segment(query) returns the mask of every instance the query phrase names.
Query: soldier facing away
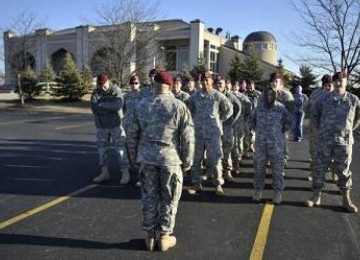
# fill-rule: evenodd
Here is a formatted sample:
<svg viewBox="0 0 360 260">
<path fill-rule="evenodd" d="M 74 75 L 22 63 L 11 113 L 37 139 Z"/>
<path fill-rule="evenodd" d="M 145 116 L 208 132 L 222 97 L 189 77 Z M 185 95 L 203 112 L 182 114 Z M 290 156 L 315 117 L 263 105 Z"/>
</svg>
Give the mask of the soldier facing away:
<svg viewBox="0 0 360 260">
<path fill-rule="evenodd" d="M 159 243 L 159 250 L 165 251 L 176 245 L 176 239 L 173 233 L 178 204 L 182 190 L 183 178 L 182 171 L 188 171 L 192 165 L 194 152 L 194 127 L 190 112 L 184 103 L 176 99 L 170 91 L 173 81 L 171 74 L 164 71 L 159 71 L 154 78 L 154 94 L 139 101 L 134 111 L 130 125 L 128 129 L 128 138 L 127 140 L 130 162 L 140 164 L 140 177 L 142 185 L 141 189 L 142 199 L 143 222 L 142 227 L 147 233 L 146 244 L 148 250 L 153 251 L 155 247 L 157 234 L 160 234 Z"/>
<path fill-rule="evenodd" d="M 277 92 L 274 89 L 270 88 L 264 91 L 263 100 L 252 114 L 250 122 L 250 128 L 255 130 L 256 134 L 254 161 L 255 172 L 254 177 L 254 192 L 253 201 L 260 202 L 262 198 L 262 192 L 265 186 L 265 177 L 267 164 L 269 160 L 272 170 L 274 195 L 273 200 L 274 204 L 281 204 L 281 191 L 284 187 L 284 179 L 283 174 L 284 166 L 284 162 L 283 158 L 284 154 L 284 144 L 285 140 L 284 136 L 284 132 L 290 129 L 291 123 L 290 115 L 284 106 L 280 102 L 276 101 Z"/>
<path fill-rule="evenodd" d="M 338 177 L 337 183 L 343 198 L 343 206 L 346 211 L 353 213 L 358 211 L 358 208 L 351 202 L 350 193 L 352 186 L 352 174 L 350 168 L 352 157 L 352 147 L 354 143 L 353 131 L 359 127 L 360 121 L 360 102 L 358 97 L 346 91 L 347 80 L 347 76 L 345 72 L 337 72 L 333 77 L 334 91 L 322 96 L 322 98 L 312 107 L 311 116 L 315 123 L 317 130 L 316 143 L 317 141 L 316 154 L 317 152 L 312 187 L 314 191 L 312 197 L 305 203 L 310 207 L 321 204 L 321 192 L 325 185 L 325 175 L 333 159 L 332 168 L 334 172 Z"/>
<path fill-rule="evenodd" d="M 123 96 L 119 87 L 111 83 L 108 76 L 105 74 L 100 74 L 97 78 L 97 87 L 93 92 L 91 96 L 91 108 L 94 115 L 96 128 L 96 138 L 99 156 L 99 164 L 101 168 L 101 174 L 92 180 L 96 183 L 101 183 L 109 180 L 110 178 L 108 166 L 109 160 L 110 141 L 112 139 L 117 153 L 122 174 L 120 184 L 124 185 L 129 183 L 130 179 L 129 170 L 128 171 L 129 164 L 126 149 L 126 136 L 122 124 L 123 115 L 122 111 L 123 103 L 124 103 Z"/>
<path fill-rule="evenodd" d="M 213 79 L 210 72 L 206 72 L 201 76 L 202 85 L 202 89 L 195 92 L 195 94 L 190 97 L 188 106 L 192 114 L 195 127 L 195 149 L 194 164 L 191 170 L 191 177 L 192 187 L 189 188 L 188 192 L 192 195 L 202 191 L 202 164 L 206 150 L 207 162 L 207 166 L 211 173 L 216 195 L 223 196 L 224 192 L 222 188 L 224 181 L 222 171 L 221 159 L 223 158 L 222 143 L 221 137 L 223 133 L 222 126 L 222 122 L 226 121 L 232 114 L 233 110 L 231 102 L 221 93 L 213 89 Z"/>
</svg>

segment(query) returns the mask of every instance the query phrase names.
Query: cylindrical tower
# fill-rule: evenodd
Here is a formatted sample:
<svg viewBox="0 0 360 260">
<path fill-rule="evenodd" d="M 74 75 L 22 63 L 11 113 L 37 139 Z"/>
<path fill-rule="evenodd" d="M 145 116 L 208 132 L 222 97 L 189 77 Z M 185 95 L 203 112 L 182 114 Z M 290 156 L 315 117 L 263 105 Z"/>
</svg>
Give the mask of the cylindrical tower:
<svg viewBox="0 0 360 260">
<path fill-rule="evenodd" d="M 243 46 L 243 51 L 248 54 L 255 54 L 258 58 L 274 65 L 278 64 L 277 63 L 277 42 L 274 36 L 270 33 L 266 31 L 256 31 L 258 32 L 253 32 L 251 33 L 245 38 Z"/>
</svg>

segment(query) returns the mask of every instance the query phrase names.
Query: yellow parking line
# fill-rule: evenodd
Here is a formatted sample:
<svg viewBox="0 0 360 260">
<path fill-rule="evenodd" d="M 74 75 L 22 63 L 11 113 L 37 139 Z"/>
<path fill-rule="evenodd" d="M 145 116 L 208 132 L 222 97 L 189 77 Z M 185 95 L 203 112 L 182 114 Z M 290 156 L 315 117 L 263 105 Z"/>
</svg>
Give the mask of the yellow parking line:
<svg viewBox="0 0 360 260">
<path fill-rule="evenodd" d="M 265 204 L 260 222 L 256 236 L 252 250 L 250 257 L 250 260 L 262 260 L 266 244 L 270 226 L 274 205 L 272 204 Z"/>
<path fill-rule="evenodd" d="M 59 130 L 73 128 L 81 127 L 85 125 L 93 124 L 93 122 L 89 123 L 87 123 L 72 125 L 63 126 L 59 127 L 56 127 L 55 130 Z"/>
<path fill-rule="evenodd" d="M 95 184 L 92 184 L 80 189 L 75 191 L 69 194 L 58 198 L 48 202 L 40 206 L 25 212 L 19 215 L 9 219 L 2 222 L 0 222 L 0 230 L 10 226 L 18 222 L 48 209 L 61 203 L 71 198 L 80 194 L 97 186 L 99 185 Z"/>
</svg>

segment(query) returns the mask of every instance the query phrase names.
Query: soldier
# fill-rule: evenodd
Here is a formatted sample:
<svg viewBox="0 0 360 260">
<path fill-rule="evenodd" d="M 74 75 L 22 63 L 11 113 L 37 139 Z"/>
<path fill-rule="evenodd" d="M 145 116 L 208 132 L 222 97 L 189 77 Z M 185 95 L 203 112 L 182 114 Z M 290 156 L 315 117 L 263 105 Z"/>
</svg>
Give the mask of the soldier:
<svg viewBox="0 0 360 260">
<path fill-rule="evenodd" d="M 283 77 L 281 73 L 279 72 L 275 72 L 270 75 L 271 86 L 277 93 L 277 101 L 281 103 L 285 106 L 291 116 L 294 113 L 295 109 L 293 96 L 290 91 L 289 91 L 284 88 Z M 288 158 L 289 160 L 288 151 L 288 132 L 283 133 L 285 137 L 284 150 L 284 156 L 285 166 L 287 163 Z"/>
<path fill-rule="evenodd" d="M 193 78 L 189 78 L 187 81 L 186 86 L 186 92 L 191 96 L 195 93 L 197 89 L 195 87 L 195 82 Z"/>
<path fill-rule="evenodd" d="M 302 93 L 302 89 L 303 90 L 301 86 L 296 86 L 295 88 L 294 101 L 294 105 L 295 109 L 294 114 L 294 120 L 293 137 L 295 142 L 301 142 L 303 138 L 303 124 L 305 116 L 305 112 L 307 108 L 308 104 L 308 97 L 304 94 Z"/>
<path fill-rule="evenodd" d="M 194 127 L 189 110 L 186 107 L 184 103 L 178 100 L 171 94 L 170 90 L 173 84 L 173 78 L 169 72 L 159 71 L 154 78 L 154 95 L 145 98 L 139 101 L 134 111 L 128 131 L 128 138 L 127 142 L 129 151 L 129 157 L 131 162 L 140 164 L 140 173 L 142 185 L 141 193 L 142 193 L 143 228 L 147 233 L 146 243 L 148 251 L 153 251 L 155 247 L 157 233 L 160 234 L 159 247 L 160 251 L 166 251 L 176 245 L 176 238 L 173 233 L 178 205 L 182 190 L 183 179 L 182 170 L 185 171 L 191 168 L 194 152 Z"/>
<path fill-rule="evenodd" d="M 245 157 L 249 157 L 249 152 L 253 154 L 254 150 L 253 144 L 255 140 L 255 136 L 254 132 L 250 129 L 248 121 L 249 117 L 245 117 L 245 126 L 244 147 L 244 155 Z M 251 80 L 247 80 L 246 84 L 246 88 L 245 95 L 248 97 L 252 104 L 252 108 L 255 109 L 257 106 L 261 93 L 260 91 L 256 90 L 255 85 L 255 81 L 250 79 Z"/>
<path fill-rule="evenodd" d="M 195 126 L 195 151 L 194 164 L 191 170 L 191 177 L 192 187 L 188 189 L 189 194 L 195 194 L 198 192 L 202 191 L 202 169 L 201 165 L 206 151 L 207 161 L 207 165 L 212 175 L 213 184 L 216 186 L 215 190 L 215 194 L 219 196 L 223 196 L 224 192 L 222 188 L 224 181 L 222 175 L 222 171 L 221 160 L 223 156 L 221 137 L 223 133 L 222 128 L 222 122 L 226 121 L 233 113 L 232 104 L 224 95 L 213 89 L 213 80 L 212 76 L 209 72 L 205 72 L 201 77 L 202 85 L 202 89 L 196 92 L 189 100 L 189 108 L 192 114 Z"/>
<path fill-rule="evenodd" d="M 234 170 L 238 174 L 240 170 L 240 163 L 244 154 L 244 148 L 245 126 L 245 118 L 246 118 L 251 114 L 252 110 L 252 104 L 250 100 L 245 94 L 241 93 L 238 91 L 232 91 L 232 95 L 233 93 L 239 100 L 242 106 L 242 110 L 241 115 L 235 126 L 235 144 L 231 153 L 231 154 Z"/>
<path fill-rule="evenodd" d="M 307 206 L 312 207 L 321 203 L 321 193 L 325 183 L 325 175 L 333 159 L 332 169 L 338 177 L 337 185 L 340 189 L 343 199 L 343 206 L 346 211 L 353 213 L 358 211 L 357 207 L 352 202 L 350 196 L 350 192 L 352 185 L 352 180 L 350 167 L 352 156 L 352 147 L 354 142 L 353 131 L 358 128 L 360 121 L 360 101 L 356 96 L 346 91 L 347 81 L 347 73 L 343 72 L 337 72 L 333 77 L 334 91 L 327 94 L 323 95 L 321 99 L 312 107 L 311 116 L 314 121 L 317 128 L 317 140 L 315 170 L 313 178 L 313 187 L 314 192 L 311 198 L 306 202 Z"/>
<path fill-rule="evenodd" d="M 151 69 L 149 72 L 149 83 L 148 85 L 141 88 L 140 91 L 140 99 L 141 99 L 148 96 L 152 95 L 154 93 L 153 89 L 154 79 L 155 74 L 156 76 L 157 70 L 158 69 Z"/>
<path fill-rule="evenodd" d="M 140 80 L 138 76 L 137 75 L 133 75 L 130 79 L 129 84 L 130 87 L 130 91 L 125 94 L 124 97 L 124 104 L 123 108 L 124 114 L 124 127 L 126 134 L 130 124 L 131 116 L 132 115 L 137 103 L 140 99 Z M 138 176 L 138 179 L 135 184 L 136 189 L 141 187 L 141 183 Z M 134 172 L 138 172 L 138 170 L 135 165 L 132 165 L 132 169 Z"/>
<path fill-rule="evenodd" d="M 283 158 L 284 152 L 284 132 L 291 128 L 291 121 L 290 116 L 284 105 L 277 101 L 277 93 L 273 88 L 269 88 L 264 91 L 263 100 L 252 114 L 250 122 L 251 128 L 256 131 L 256 135 L 254 159 L 255 174 L 254 175 L 254 190 L 255 188 L 253 199 L 256 202 L 260 202 L 262 198 L 262 192 L 265 186 L 265 178 L 267 164 L 269 160 L 272 169 L 274 194 L 273 201 L 274 204 L 281 204 L 281 192 L 284 187 L 284 176 L 283 178 L 284 162 Z"/>
<path fill-rule="evenodd" d="M 226 96 L 231 102 L 233 106 L 233 113 L 230 118 L 223 122 L 223 134 L 222 138 L 223 158 L 222 162 L 224 173 L 224 179 L 229 182 L 234 182 L 233 176 L 232 176 L 231 172 L 233 169 L 232 165 L 231 152 L 233 148 L 234 144 L 235 136 L 234 137 L 236 123 L 239 118 L 241 114 L 241 104 L 237 97 L 227 90 L 226 87 L 225 79 L 221 78 L 215 82 L 215 88 L 220 92 Z"/>
<path fill-rule="evenodd" d="M 190 95 L 184 91 L 181 90 L 182 84 L 182 80 L 180 76 L 176 76 L 174 79 L 174 86 L 172 88 L 172 92 L 176 98 L 185 103 L 186 105 L 190 97 Z"/>
<path fill-rule="evenodd" d="M 309 100 L 309 109 L 311 112 L 317 101 L 320 100 L 323 95 L 329 92 L 333 91 L 332 78 L 332 76 L 327 74 L 322 77 L 322 87 L 315 90 L 311 93 Z M 308 180 L 312 180 L 312 176 L 314 172 L 314 164 L 316 160 L 316 139 L 317 129 L 315 119 L 314 121 L 312 117 L 310 117 L 309 122 L 309 148 L 311 164 L 311 173 Z"/>
<path fill-rule="evenodd" d="M 109 180 L 110 178 L 108 167 L 109 160 L 110 138 L 113 142 L 119 159 L 120 168 L 122 173 L 120 184 L 124 185 L 129 183 L 130 179 L 129 170 L 128 171 L 129 164 L 126 149 L 126 136 L 122 124 L 122 109 L 124 101 L 123 96 L 119 87 L 111 83 L 107 75 L 105 74 L 100 74 L 97 78 L 97 87 L 93 92 L 91 96 L 91 108 L 94 115 L 96 128 L 96 137 L 99 156 L 99 164 L 101 168 L 101 172 L 100 175 L 94 178 L 92 182 L 101 183 Z"/>
</svg>

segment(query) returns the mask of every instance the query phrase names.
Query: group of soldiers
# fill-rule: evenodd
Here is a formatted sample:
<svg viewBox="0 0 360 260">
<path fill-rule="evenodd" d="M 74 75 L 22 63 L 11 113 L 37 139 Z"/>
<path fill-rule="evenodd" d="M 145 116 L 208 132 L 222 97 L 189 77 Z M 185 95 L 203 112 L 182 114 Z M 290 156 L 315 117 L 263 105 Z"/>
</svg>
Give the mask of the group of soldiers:
<svg viewBox="0 0 360 260">
<path fill-rule="evenodd" d="M 287 139 L 289 131 L 293 130 L 296 105 L 293 95 L 285 88 L 281 73 L 275 72 L 270 75 L 269 84 L 261 92 L 255 89 L 255 82 L 251 80 L 232 85 L 230 80 L 214 75 L 207 71 L 198 76 L 198 80 L 190 79 L 184 81 L 180 76 L 173 77 L 169 72 L 152 69 L 149 73 L 149 84 L 142 88 L 139 76 L 134 75 L 130 78 L 129 85 L 130 90 L 124 95 L 117 86 L 112 83 L 106 74 L 100 74 L 97 79 L 97 87 L 92 94 L 91 103 L 97 131 L 96 135 L 99 154 L 100 175 L 94 178 L 95 183 L 109 181 L 109 149 L 111 139 L 118 154 L 121 173 L 120 185 L 130 183 L 130 172 L 136 172 L 136 187 L 141 188 L 143 217 L 143 229 L 147 232 L 146 243 L 148 250 L 153 251 L 157 245 L 160 251 L 166 251 L 176 245 L 176 239 L 173 233 L 178 203 L 182 192 L 183 177 L 190 175 L 191 185 L 187 191 L 191 195 L 201 193 L 203 180 L 212 179 L 216 196 L 225 196 L 223 185 L 225 181 L 234 182 L 233 175 L 240 173 L 240 163 L 243 157 L 249 157 L 252 153 L 254 162 L 254 189 L 253 200 L 260 203 L 265 185 L 266 168 L 270 164 L 272 170 L 274 195 L 273 200 L 274 204 L 281 204 L 281 192 L 284 188 L 284 170 L 288 157 Z M 337 73 L 333 76 L 323 76 L 323 87 L 313 92 L 310 98 L 310 134 L 311 174 L 314 193 L 306 203 L 310 207 L 320 204 L 321 192 L 325 182 L 325 175 L 329 168 L 338 176 L 338 185 L 343 196 L 343 207 L 350 212 L 358 212 L 350 199 L 351 181 L 350 163 L 353 140 L 352 132 L 359 124 L 360 100 L 346 91 L 346 75 Z"/>
</svg>

